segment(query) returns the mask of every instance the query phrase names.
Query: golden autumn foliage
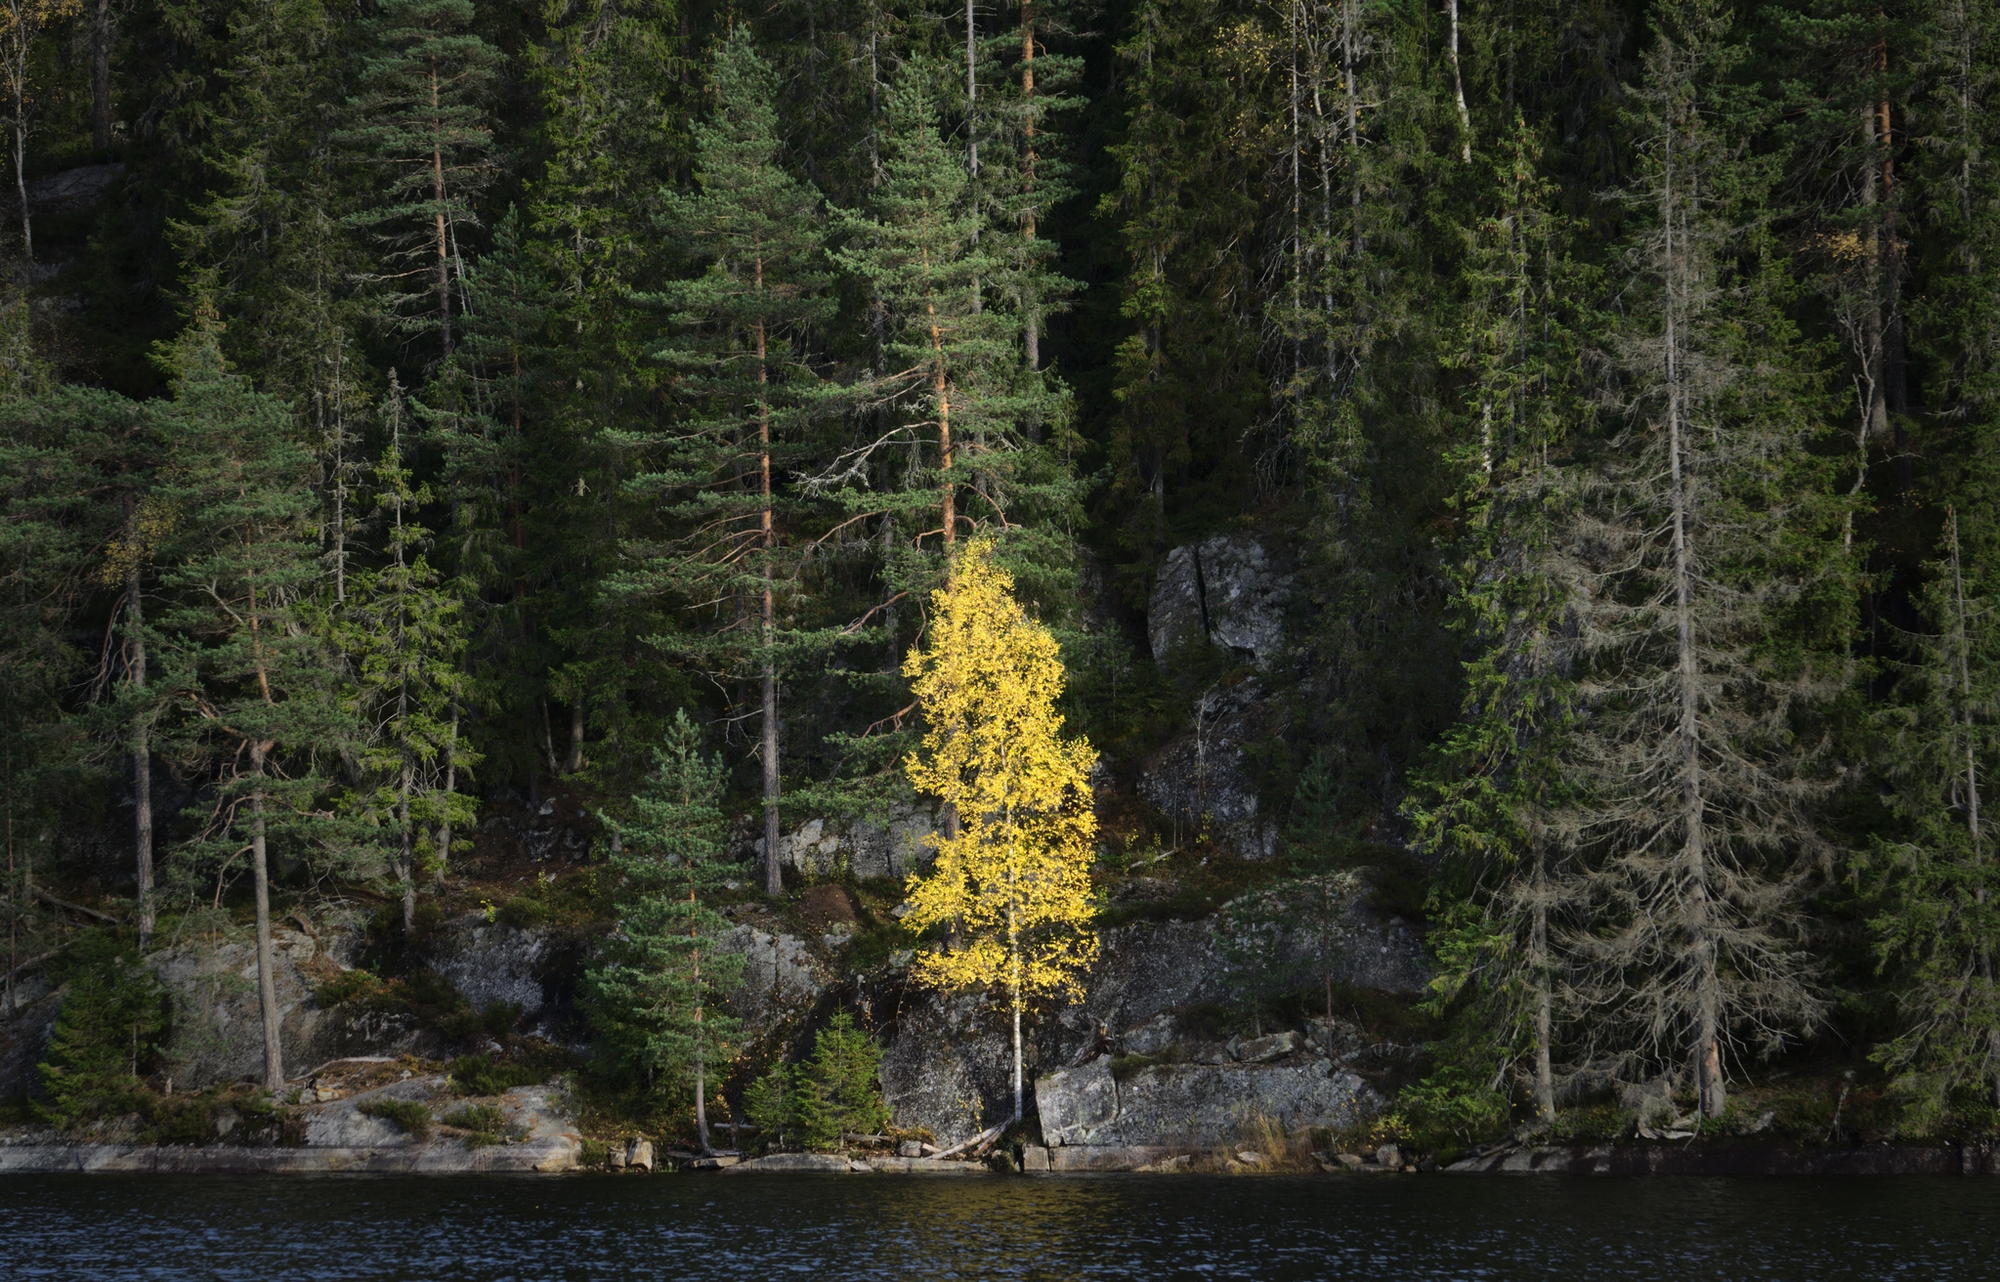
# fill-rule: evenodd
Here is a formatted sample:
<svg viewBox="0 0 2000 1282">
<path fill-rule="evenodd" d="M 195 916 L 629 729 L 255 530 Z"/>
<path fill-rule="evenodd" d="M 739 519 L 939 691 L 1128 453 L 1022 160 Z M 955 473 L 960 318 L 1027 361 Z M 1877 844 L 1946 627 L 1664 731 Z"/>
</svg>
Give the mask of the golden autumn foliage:
<svg viewBox="0 0 2000 1282">
<path fill-rule="evenodd" d="M 938 858 L 928 874 L 911 878 L 905 926 L 917 932 L 955 922 L 956 946 L 930 948 L 917 956 L 911 973 L 921 982 L 951 990 L 994 986 L 1006 990 L 1017 1022 L 1028 995 L 1076 991 L 1078 973 L 1097 957 L 1088 879 L 1096 828 L 1088 776 L 1097 754 L 1083 738 L 1064 738 L 1056 704 L 1065 683 L 1054 635 L 1026 615 L 1012 595 L 1013 576 L 995 563 L 991 540 L 979 539 L 964 547 L 948 585 L 934 594 L 926 648 L 912 650 L 904 663 L 928 726 L 920 749 L 904 762 L 912 786 L 944 802 L 960 819 L 956 835 L 933 833 Z"/>
</svg>

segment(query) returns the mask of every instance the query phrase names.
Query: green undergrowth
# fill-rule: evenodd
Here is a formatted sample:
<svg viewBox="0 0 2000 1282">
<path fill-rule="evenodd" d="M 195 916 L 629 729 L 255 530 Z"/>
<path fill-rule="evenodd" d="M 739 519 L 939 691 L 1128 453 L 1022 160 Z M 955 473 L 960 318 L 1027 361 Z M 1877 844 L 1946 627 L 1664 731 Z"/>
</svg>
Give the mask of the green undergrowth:
<svg viewBox="0 0 2000 1282">
<path fill-rule="evenodd" d="M 429 1106 L 417 1101 L 397 1099 L 380 1099 L 367 1101 L 358 1106 L 358 1111 L 366 1115 L 390 1120 L 403 1132 L 420 1141 L 430 1137 L 434 1117 Z"/>
<path fill-rule="evenodd" d="M 38 1071 L 43 1095 L 33 1104 L 40 1119 L 67 1129 L 96 1118 L 139 1112 L 149 1092 L 142 1079 L 158 1059 L 171 1014 L 169 996 L 122 931 L 92 930 L 79 935 L 50 968 L 53 982 L 69 986 Z"/>
<path fill-rule="evenodd" d="M 453 1090 L 463 1096 L 483 1096 L 496 1095 L 515 1088 L 539 1084 L 576 1069 L 580 1064 L 573 1053 L 539 1039 L 519 1039 L 499 1055 L 480 1053 L 462 1056 L 452 1062 L 449 1071 Z"/>
<path fill-rule="evenodd" d="M 504 1139 L 505 1118 L 501 1110 L 494 1106 L 467 1104 L 459 1107 L 441 1118 L 444 1125 L 468 1132 L 465 1142 L 468 1148 L 477 1148 L 501 1143 Z"/>
<path fill-rule="evenodd" d="M 324 1008 L 352 1002 L 375 1011 L 409 1015 L 422 1025 L 439 1030 L 452 1040 L 463 1041 L 483 1034 L 497 1039 L 511 1036 L 523 1017 L 520 1005 L 501 1001 L 476 1010 L 444 977 L 429 969 L 418 969 L 405 976 L 386 978 L 360 967 L 341 972 L 315 987 L 315 998 Z"/>
<path fill-rule="evenodd" d="M 589 868 L 564 876 L 532 879 L 520 892 L 504 899 L 481 900 L 489 919 L 521 930 L 583 927 L 613 916 L 612 879 L 603 869 Z"/>
<path fill-rule="evenodd" d="M 842 1010 L 817 1036 L 813 1055 L 803 1064 L 775 1066 L 751 1085 L 743 1096 L 747 1118 L 759 1127 L 758 1141 L 765 1146 L 821 1150 L 837 1147 L 842 1133 L 880 1133 L 890 1126 L 893 1118 L 882 1097 L 879 1072 L 882 1051 L 868 1032 L 857 1027 L 848 1013 Z"/>
</svg>

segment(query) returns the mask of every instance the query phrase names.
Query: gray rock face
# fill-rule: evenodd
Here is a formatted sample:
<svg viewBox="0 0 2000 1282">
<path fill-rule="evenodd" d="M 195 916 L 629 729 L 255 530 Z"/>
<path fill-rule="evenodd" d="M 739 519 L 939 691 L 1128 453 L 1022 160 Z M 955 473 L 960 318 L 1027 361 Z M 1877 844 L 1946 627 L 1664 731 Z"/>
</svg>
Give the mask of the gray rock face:
<svg viewBox="0 0 2000 1282">
<path fill-rule="evenodd" d="M 1266 702 L 1262 685 L 1253 677 L 1232 686 L 1219 685 L 1204 692 L 1195 704 L 1193 727 L 1174 737 L 1145 764 L 1137 787 L 1142 797 L 1159 811 L 1191 830 L 1205 825 L 1216 842 L 1244 858 L 1261 859 L 1275 855 L 1278 826 L 1260 814 L 1260 800 L 1244 747 L 1270 738 L 1277 711 Z"/>
<path fill-rule="evenodd" d="M 17 1009 L 9 1016 L 0 1005 L 0 1098 L 11 1098 L 39 1092 L 41 1084 L 37 1066 L 44 1056 L 60 1011 L 61 993 L 50 990 L 44 976 L 33 974 L 21 979 L 15 994 Z"/>
<path fill-rule="evenodd" d="M 1100 1057 L 1087 1064 L 1037 1078 L 1035 1086 L 1044 1137 L 1051 1145 L 1130 1145 L 1163 1144 L 1202 1146 L 1227 1143 L 1266 1119 L 1288 1132 L 1314 1126 L 1349 1127 L 1368 1119 L 1387 1103 L 1358 1076 L 1319 1058 L 1266 1065 L 1169 1064 L 1144 1067 L 1121 1083 L 1112 1076 L 1109 1057 Z"/>
<path fill-rule="evenodd" d="M 722 1173 L 730 1175 L 773 1174 L 809 1174 L 853 1173 L 855 1166 L 847 1157 L 833 1154 L 781 1153 L 745 1161 L 724 1169 Z"/>
<path fill-rule="evenodd" d="M 504 1002 L 520 1006 L 526 1026 L 546 1037 L 554 1031 L 544 1026 L 545 1016 L 553 1013 L 543 978 L 550 948 L 548 935 L 522 931 L 501 923 L 490 923 L 478 912 L 457 919 L 445 927 L 428 951 L 430 967 L 450 982 L 476 1011 Z"/>
<path fill-rule="evenodd" d="M 929 864 L 935 854 L 922 841 L 936 828 L 932 813 L 916 807 L 894 810 L 882 824 L 857 821 L 846 824 L 813 817 L 791 833 L 780 836 L 781 863 L 813 877 L 826 877 L 850 871 L 861 880 L 883 877 L 901 879 Z M 759 836 L 750 847 L 757 860 L 763 857 L 763 840 Z"/>
<path fill-rule="evenodd" d="M 1090 1053 L 1102 1034 L 1126 1054 L 1158 1055 L 1184 1042 L 1174 1012 L 1193 1003 L 1227 997 L 1227 964 L 1214 938 L 1211 920 L 1137 923 L 1102 933 L 1100 959 L 1085 981 L 1085 996 L 1028 1025 L 1023 1057 L 1030 1075 L 1038 1065 L 1072 1065 Z M 942 1145 L 955 1143 L 1002 1119 L 1011 1107 L 1011 1038 L 998 1010 L 974 995 L 953 998 L 915 989 L 904 996 L 894 1038 L 885 1050 L 881 1073 L 885 1096 L 900 1126 L 929 1127 Z M 1345 982 L 1403 992 L 1419 992 L 1430 977 L 1413 937 L 1399 925 L 1385 927 L 1362 905 L 1350 909 L 1356 940 Z M 1328 1031 L 1312 1044 L 1322 1053 L 1351 1050 Z M 1234 1068 L 1226 1051 L 1212 1047 L 1217 1066 Z"/>
<path fill-rule="evenodd" d="M 515 1089 L 493 1100 L 505 1119 L 506 1143 L 470 1149 L 462 1139 L 436 1134 L 422 1143 L 403 1133 L 390 1122 L 361 1114 L 360 1105 L 370 1099 L 436 1099 L 440 1111 L 445 1103 L 442 1077 L 419 1077 L 304 1110 L 305 1143 L 297 1147 L 222 1145 L 200 1147 L 156 1146 L 127 1143 L 67 1143 L 49 1132 L 0 1135 L 0 1173 L 105 1172 L 282 1174 L 350 1171 L 448 1174 L 487 1171 L 554 1173 L 576 1169 L 581 1152 L 581 1137 L 561 1095 L 547 1086 Z"/>
<path fill-rule="evenodd" d="M 722 935 L 716 943 L 719 950 L 742 954 L 745 962 L 741 985 L 728 997 L 729 1012 L 744 1022 L 746 1034 L 754 1040 L 813 1007 L 834 980 L 804 941 L 788 934 L 767 932 L 743 924 Z"/>
<path fill-rule="evenodd" d="M 1226 648 L 1261 667 L 1267 667 L 1284 651 L 1283 613 L 1293 579 L 1281 571 L 1261 543 L 1247 534 L 1230 534 L 1174 549 L 1160 568 L 1148 604 L 1148 638 L 1154 659 L 1162 660 L 1175 645 L 1189 638 L 1201 638 Z"/>
<path fill-rule="evenodd" d="M 912 992 L 904 1001 L 895 1038 L 885 1050 L 880 1070 L 884 1098 L 899 1126 L 929 1128 L 940 1148 L 955 1145 L 1011 1113 L 1011 1046 L 1009 1033 L 1000 1027 L 998 1014 L 978 995 L 947 997 L 927 992 Z M 1030 1073 L 1037 1058 L 1033 1045 L 1023 1045 Z"/>
<path fill-rule="evenodd" d="M 212 948 L 190 947 L 155 954 L 147 961 L 173 993 L 176 1011 L 175 1033 L 166 1050 L 176 1089 L 199 1089 L 210 1084 L 262 1077 L 262 1024 L 258 1003 L 255 947 L 244 941 Z M 280 1045 L 287 1073 L 301 1073 L 328 1061 L 350 1055 L 406 1053 L 428 1043 L 426 1038 L 407 1017 L 338 1008 L 330 1011 L 319 1006 L 301 965 L 314 957 L 319 945 L 309 936 L 293 930 L 274 929 L 274 978 L 280 1022 Z"/>
<path fill-rule="evenodd" d="M 437 1093 L 437 1080 L 429 1078 L 413 1078 L 386 1087 L 360 1093 L 313 1109 L 308 1115 L 305 1128 L 307 1145 L 315 1147 L 380 1148 L 413 1146 L 418 1142 L 389 1119 L 370 1115 L 361 1111 L 364 1105 L 394 1100 L 431 1104 Z"/>
<path fill-rule="evenodd" d="M 1205 690 L 1195 703 L 1193 725 L 1170 741 L 1143 766 L 1138 789 L 1146 801 L 1187 829 L 1204 827 L 1218 844 L 1244 858 L 1268 858 L 1276 851 L 1277 827 L 1260 813 L 1256 782 L 1244 748 L 1268 740 L 1282 728 L 1285 710 L 1270 705 L 1264 686 L 1254 678 Z M 1177 646 L 1204 641 L 1231 651 L 1240 661 L 1268 671 L 1285 653 L 1284 616 L 1293 581 L 1261 543 L 1248 535 L 1232 533 L 1173 550 L 1160 567 L 1148 605 L 1148 638 L 1155 661 L 1165 661 Z"/>
</svg>

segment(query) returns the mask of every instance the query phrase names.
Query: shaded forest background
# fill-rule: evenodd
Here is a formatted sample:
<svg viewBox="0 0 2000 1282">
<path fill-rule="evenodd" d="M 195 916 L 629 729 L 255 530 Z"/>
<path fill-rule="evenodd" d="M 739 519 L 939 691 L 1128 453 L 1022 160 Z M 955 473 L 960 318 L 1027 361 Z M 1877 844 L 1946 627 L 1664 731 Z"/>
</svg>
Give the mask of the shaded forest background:
<svg viewBox="0 0 2000 1282">
<path fill-rule="evenodd" d="M 1234 662 L 1228 654 L 1150 655 L 1142 615 L 1165 554 L 1214 534 L 1249 530 L 1296 558 L 1300 590 L 1276 687 L 1288 719 L 1250 754 L 1295 872 L 1418 855 L 1461 1092 L 1553 1112 L 1557 1091 L 1666 1069 L 1719 1115 L 1723 1066 L 1802 1043 L 1870 1048 L 1930 1124 L 2000 1115 L 2000 1029 L 1979 779 L 1993 745 L 1995 396 L 2000 18 L 1984 0 L 1785 4 L 1162 0 L 942 7 L 808 0 L 752 10 L 684 3 L 5 1 L 0 52 L 17 187 L 5 219 L 5 784 L 16 928 L 25 880 L 95 868 L 59 834 L 115 810 L 122 842 L 137 772 L 155 770 L 159 912 L 197 909 L 256 828 L 294 884 L 391 886 L 414 907 L 465 840 L 478 796 L 534 806 L 557 787 L 620 814 L 682 708 L 727 757 L 731 808 L 770 835 L 811 813 L 878 813 L 900 799 L 911 702 L 900 668 L 955 538 L 995 531 L 1029 606 L 1064 638 L 1068 714 L 1125 784 Z M 1166 821 L 1137 812 L 1107 829 L 1116 845 Z"/>
</svg>

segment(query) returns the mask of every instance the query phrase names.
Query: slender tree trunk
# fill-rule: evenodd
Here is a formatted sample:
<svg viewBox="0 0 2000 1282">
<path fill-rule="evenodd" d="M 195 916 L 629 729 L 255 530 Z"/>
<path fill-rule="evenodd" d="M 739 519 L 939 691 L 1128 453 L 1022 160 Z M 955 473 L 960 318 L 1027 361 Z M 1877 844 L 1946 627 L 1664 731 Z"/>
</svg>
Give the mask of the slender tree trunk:
<svg viewBox="0 0 2000 1282">
<path fill-rule="evenodd" d="M 1895 453 L 1893 474 L 1897 495 L 1907 495 L 1914 479 L 1907 427 L 1907 351 L 1903 319 L 1900 308 L 1901 257 L 1894 200 L 1895 186 L 1892 106 L 1885 89 L 1876 106 L 1875 134 L 1878 147 L 1883 216 L 1881 231 L 1884 311 L 1882 339 L 1883 389 Z M 1888 68 L 1888 47 L 1886 32 L 1877 44 L 1877 72 L 1886 80 Z"/>
<path fill-rule="evenodd" d="M 138 945 L 142 952 L 149 945 L 155 922 L 153 849 L 154 845 L 151 788 L 150 736 L 146 710 L 142 706 L 134 709 L 131 738 L 131 752 L 134 795 L 134 843 L 137 890 L 137 913 Z M 128 642 L 128 679 L 135 690 L 144 693 L 147 680 L 147 656 L 143 632 L 144 622 L 140 572 L 136 558 L 127 573 L 126 594 L 130 636 Z"/>
<path fill-rule="evenodd" d="M 274 1096 L 282 1092 L 285 1083 L 280 1038 L 280 1019 L 275 991 L 266 836 L 265 796 L 262 785 L 269 743 L 252 743 L 251 754 L 256 789 L 250 798 L 252 819 L 251 848 L 255 896 L 256 945 L 260 1017 L 262 1022 L 265 1086 Z"/>
<path fill-rule="evenodd" d="M 400 774 L 398 801 L 399 850 L 396 871 L 400 885 L 403 921 L 406 937 L 413 933 L 416 902 L 416 891 L 411 813 L 411 794 L 413 789 L 412 766 L 406 759 Z"/>
<path fill-rule="evenodd" d="M 23 263 L 32 263 L 34 257 L 30 206 L 25 185 L 25 140 L 26 130 L 25 107 L 21 85 L 17 77 L 14 95 L 14 164 L 23 238 Z M 25 56 L 23 56 L 21 71 L 25 76 Z"/>
<path fill-rule="evenodd" d="M 284 1086 L 271 940 L 264 784 L 268 755 L 275 744 L 252 739 L 249 744 L 255 788 L 251 798 L 252 820 L 251 848 L 254 880 L 260 1015 L 263 1028 L 266 1086 L 275 1096 Z M 261 641 L 261 611 L 254 575 L 248 583 L 248 621 L 255 675 L 260 699 L 268 706 L 275 705 Z"/>
<path fill-rule="evenodd" d="M 459 735 L 461 711 L 455 696 L 451 704 L 449 728 L 445 756 L 445 777 L 443 791 L 444 812 L 436 836 L 438 860 L 437 880 L 442 881 L 449 866 L 453 837 L 453 828 L 450 812 L 450 799 L 456 790 L 456 742 Z"/>
<path fill-rule="evenodd" d="M 433 162 L 434 208 L 439 306 L 442 350 L 444 358 L 449 358 L 453 349 L 453 340 L 450 301 L 450 257 L 445 198 L 445 183 L 442 161 L 439 78 L 435 59 L 430 62 L 430 80 L 433 136 Z"/>
<path fill-rule="evenodd" d="M 1010 905 L 1008 934 L 1011 964 L 1010 988 L 1012 1023 L 1012 1074 L 1011 1083 L 1014 1121 L 1018 1123 L 1024 1118 L 1022 1026 L 1023 1004 L 1023 972 L 1018 925 L 1014 909 Z"/>
<path fill-rule="evenodd" d="M 947 548 L 955 543 L 955 486 L 949 475 L 952 466 L 953 452 L 950 425 L 950 406 L 946 362 L 934 304 L 927 300 L 927 311 L 931 319 L 929 329 L 933 353 L 933 388 L 938 417 L 938 435 L 941 471 L 944 475 L 941 492 L 942 539 Z"/>
<path fill-rule="evenodd" d="M 1663 190 L 1665 287 L 1664 348 L 1668 403 L 1668 437 L 1676 650 L 1676 689 L 1679 708 L 1680 798 L 1682 836 L 1678 896 L 1687 934 L 1688 961 L 1693 970 L 1694 1013 L 1690 1047 L 1701 1116 L 1719 1118 L 1727 1101 L 1720 1061 L 1721 994 L 1717 952 L 1712 923 L 1706 848 L 1704 780 L 1701 760 L 1699 662 L 1692 617 L 1695 572 L 1690 544 L 1690 496 L 1683 458 L 1688 447 L 1679 314 L 1685 267 L 1680 258 L 1692 249 L 1675 237 L 1678 209 L 1671 127 L 1665 141 Z"/>
<path fill-rule="evenodd" d="M 704 1154 L 713 1153 L 713 1149 L 707 1117 L 705 1091 L 705 1071 L 706 1049 L 703 1022 L 704 1012 L 700 948 L 691 951 L 694 986 L 694 1023 L 695 1027 L 694 1094 L 698 1139 Z M 689 934 L 692 939 L 698 937 L 698 929 L 694 921 L 696 898 L 694 886 L 690 883 L 687 902 L 690 912 Z"/>
<path fill-rule="evenodd" d="M 768 397 L 768 333 L 761 317 L 755 327 L 758 390 L 757 397 L 759 455 L 761 571 L 760 668 L 762 798 L 765 835 L 765 893 L 775 896 L 783 891 L 780 839 L 781 764 L 775 653 L 775 605 L 772 561 L 776 545 L 771 457 L 771 424 Z M 755 284 L 761 298 L 764 288 L 761 253 L 755 258 Z"/>
<path fill-rule="evenodd" d="M 1031 251 L 1037 235 L 1037 214 L 1034 206 L 1036 150 L 1036 117 L 1034 69 L 1035 45 L 1032 0 L 1023 0 L 1021 20 L 1022 48 L 1022 88 L 1024 103 L 1023 183 L 1026 200 L 1023 215 L 1023 245 Z M 1022 301 L 1024 320 L 1024 354 L 1027 368 L 1031 373 L 1039 370 L 1039 299 L 1024 295 Z M 1039 443 L 1042 425 L 1037 421 L 1029 425 L 1031 439 Z"/>
<path fill-rule="evenodd" d="M 1342 41 L 1343 79 L 1349 160 L 1350 228 L 1353 257 L 1359 258 L 1365 250 L 1361 219 L 1362 199 L 1361 154 L 1358 130 L 1358 117 L 1360 97 L 1356 79 L 1355 65 L 1359 36 L 1357 12 L 1360 0 L 1342 0 Z"/>
<path fill-rule="evenodd" d="M 1471 163 L 1472 130 L 1464 90 L 1459 51 L 1459 9 L 1458 0 L 1446 0 L 1449 23 L 1449 55 L 1453 76 L 1456 107 L 1461 129 L 1461 155 L 1464 163 Z"/>
<path fill-rule="evenodd" d="M 111 145 L 111 108 L 110 61 L 113 31 L 111 0 L 96 0 L 92 28 L 92 124 L 94 149 L 101 154 L 107 152 Z"/>
<path fill-rule="evenodd" d="M 8 885 L 8 943 L 7 1010 L 10 1019 L 18 1013 L 15 973 L 18 966 L 18 929 L 22 907 L 27 900 L 25 887 L 16 884 L 16 857 L 14 837 L 14 821 L 12 751 L 10 746 L 7 752 L 7 773 L 6 830 Z"/>
<path fill-rule="evenodd" d="M 965 52 L 966 66 L 968 175 L 975 180 L 978 176 L 976 85 L 976 36 L 974 0 L 965 0 Z"/>
<path fill-rule="evenodd" d="M 586 726 L 586 715 L 581 693 L 571 704 L 570 745 L 564 765 L 565 772 L 573 774 L 580 771 L 584 764 L 583 750 Z"/>
</svg>

